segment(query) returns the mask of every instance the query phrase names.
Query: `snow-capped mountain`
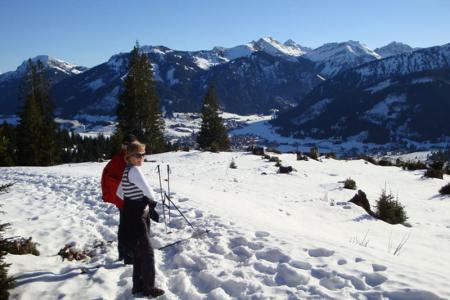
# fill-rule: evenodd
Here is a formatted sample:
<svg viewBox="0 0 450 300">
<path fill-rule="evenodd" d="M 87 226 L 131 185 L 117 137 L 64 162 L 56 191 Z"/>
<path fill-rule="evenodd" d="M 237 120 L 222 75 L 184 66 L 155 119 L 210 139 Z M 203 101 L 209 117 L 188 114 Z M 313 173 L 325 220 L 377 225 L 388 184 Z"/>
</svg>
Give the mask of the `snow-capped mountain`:
<svg viewBox="0 0 450 300">
<path fill-rule="evenodd" d="M 161 46 L 142 46 L 141 51 L 149 56 L 161 101 L 166 108 L 182 111 L 195 111 L 199 109 L 207 85 L 215 82 L 223 109 L 233 112 L 243 113 L 266 112 L 272 108 L 283 108 L 296 105 L 306 93 L 322 81 L 316 76 L 313 62 L 298 59 L 308 49 L 300 46 L 291 40 L 285 46 L 271 38 L 263 38 L 257 41 L 229 48 L 215 47 L 211 50 L 193 51 L 180 51 Z M 66 116 L 78 113 L 101 114 L 114 114 L 115 106 L 120 89 L 121 81 L 126 74 L 128 66 L 128 53 L 120 53 L 113 56 L 105 63 L 97 66 L 75 78 L 62 82 L 54 87 L 53 94 L 61 113 Z"/>
<path fill-rule="evenodd" d="M 348 42 L 334 43 L 328 43 L 305 54 L 304 57 L 314 62 L 316 61 L 318 73 L 322 76 L 329 78 L 337 74 L 343 70 L 355 67 L 364 63 L 376 60 L 381 58 L 381 56 L 372 50 L 371 50 L 365 45 L 357 41 L 346 41 Z"/>
<path fill-rule="evenodd" d="M 61 79 L 65 78 L 64 74 L 69 76 L 79 74 L 88 69 L 82 66 L 75 65 L 65 61 L 45 55 L 40 55 L 31 59 L 32 63 L 36 63 L 39 61 L 47 68 L 51 70 L 54 75 L 60 75 L 58 76 L 51 76 L 53 83 Z M 11 71 L 0 75 L 0 82 L 7 81 L 7 80 L 21 78 L 26 73 L 28 66 L 28 60 L 25 60 L 15 71 Z"/>
<path fill-rule="evenodd" d="M 376 48 L 374 51 L 378 54 L 383 58 L 384 58 L 401 54 L 413 52 L 414 50 L 418 50 L 419 49 L 415 49 L 408 45 L 403 43 L 393 41 L 387 45 L 379 48 Z"/>
<path fill-rule="evenodd" d="M 207 85 L 215 83 L 223 110 L 245 114 L 266 112 L 273 108 L 284 108 L 298 104 L 302 97 L 321 81 L 316 75 L 313 62 L 302 59 L 293 61 L 282 56 L 268 54 L 264 51 L 254 51 L 250 56 L 242 56 L 236 59 L 227 61 L 226 52 L 221 53 L 216 47 L 214 52 L 202 51 L 192 52 L 171 50 L 166 47 L 141 47 L 152 63 L 153 71 L 162 105 L 176 111 L 197 111 L 200 107 Z M 79 112 L 93 114 L 113 114 L 122 79 L 126 75 L 128 64 L 128 53 L 113 55 L 108 62 L 95 67 L 72 79 L 66 80 L 56 85 L 53 89 L 53 93 L 62 114 L 66 116 L 75 114 Z"/>
<path fill-rule="evenodd" d="M 280 127 L 280 131 L 287 135 L 292 134 L 296 136 L 308 136 L 320 138 L 329 138 L 333 137 L 339 139 L 352 137 L 365 141 L 371 141 L 381 143 L 406 139 L 421 141 L 429 140 L 438 141 L 444 141 L 450 139 L 450 126 L 448 120 L 450 85 L 450 43 L 446 45 L 419 50 L 368 63 L 356 68 L 343 72 L 312 90 L 296 108 L 281 115 L 275 123 Z"/>
<path fill-rule="evenodd" d="M 1 109 L 0 113 L 7 114 L 12 114 L 16 113 L 20 105 L 18 99 L 23 76 L 25 75 L 28 65 L 28 60 L 25 60 L 16 70 L 0 74 L 0 103 Z M 46 75 L 51 87 L 67 78 L 80 74 L 88 69 L 86 67 L 75 65 L 65 61 L 45 55 L 40 55 L 31 59 L 33 63 L 40 61 L 46 68 Z"/>
<path fill-rule="evenodd" d="M 303 46 L 300 45 L 291 39 L 288 39 L 283 45 L 287 47 L 295 48 L 304 53 L 305 54 L 313 50 L 312 49 L 312 48 L 307 47 Z"/>
<path fill-rule="evenodd" d="M 387 58 L 377 62 L 363 65 L 355 69 L 353 73 L 347 73 L 350 74 L 356 74 L 359 78 L 361 82 L 368 82 L 385 78 L 396 75 L 403 75 L 415 72 L 419 72 L 429 70 L 447 68 L 450 66 L 450 43 L 441 46 L 437 46 L 414 51 L 411 53 L 405 53 Z"/>
<path fill-rule="evenodd" d="M 261 39 L 244 44 L 229 48 L 221 47 L 215 47 L 209 51 L 201 51 L 191 52 L 198 66 L 203 69 L 207 69 L 210 67 L 233 60 L 244 57 L 248 57 L 254 53 L 259 52 L 264 52 L 270 55 L 295 61 L 297 57 L 299 57 L 311 50 L 310 48 L 301 46 L 292 40 L 288 40 L 283 44 L 270 37 L 263 37 Z"/>
<path fill-rule="evenodd" d="M 287 58 L 293 58 L 301 56 L 307 53 L 309 48 L 298 45 L 294 41 L 290 40 L 283 44 L 270 37 L 265 37 L 253 42 L 252 43 L 255 49 L 260 50 L 258 51 L 263 51 L 271 55 L 278 56 L 284 56 Z"/>
<path fill-rule="evenodd" d="M 268 36 L 248 43 L 228 48 L 215 46 L 212 50 L 190 51 L 180 51 L 161 46 L 142 46 L 141 51 L 147 54 L 151 63 L 159 94 L 163 107 L 177 111 L 197 111 L 203 98 L 207 85 L 212 83 L 216 84 L 221 104 L 224 110 L 241 114 L 266 113 L 272 108 L 285 109 L 297 105 L 317 85 L 336 76 L 349 76 L 351 84 L 359 84 L 362 80 L 366 86 L 392 76 L 445 67 L 448 58 L 441 48 L 431 48 L 400 54 L 385 58 L 358 42 L 329 43 L 313 50 L 299 45 L 291 40 L 281 43 Z M 113 56 L 106 62 L 88 70 L 59 60 L 44 56 L 39 57 L 49 68 L 49 78 L 52 85 L 51 93 L 59 113 L 66 117 L 81 113 L 114 115 L 115 107 L 122 83 L 128 68 L 128 53 L 120 53 Z M 0 114 L 14 114 L 18 107 L 17 96 L 24 63 L 15 71 L 0 75 Z M 356 71 L 345 72 L 356 67 Z"/>
</svg>

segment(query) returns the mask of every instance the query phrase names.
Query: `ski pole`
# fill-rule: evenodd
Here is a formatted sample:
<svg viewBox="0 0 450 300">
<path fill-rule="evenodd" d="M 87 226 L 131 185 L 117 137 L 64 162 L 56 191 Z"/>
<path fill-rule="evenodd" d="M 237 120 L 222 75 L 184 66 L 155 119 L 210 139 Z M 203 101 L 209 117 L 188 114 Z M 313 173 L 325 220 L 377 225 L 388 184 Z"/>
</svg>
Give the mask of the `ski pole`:
<svg viewBox="0 0 450 300">
<path fill-rule="evenodd" d="M 170 197 L 170 172 L 171 172 L 169 164 L 167 164 L 167 192 Z M 169 224 L 171 219 L 170 209 L 170 205 L 171 203 L 170 200 L 168 204 L 169 208 L 168 206 L 169 215 L 168 220 L 169 218 Z"/>
<path fill-rule="evenodd" d="M 165 213 L 165 200 L 162 187 L 161 174 L 160 169 L 160 165 L 157 165 L 158 174 L 159 178 L 160 190 L 161 197 L 163 209 L 163 220 L 164 220 L 166 235 L 167 233 L 167 225 Z"/>
<path fill-rule="evenodd" d="M 184 219 L 192 228 L 193 229 L 195 230 L 195 228 L 192 224 L 185 216 L 172 201 L 169 196 L 168 196 L 166 192 L 165 195 L 167 198 L 169 202 L 170 203 L 171 203 Z"/>
<path fill-rule="evenodd" d="M 168 244 L 161 247 L 157 248 L 159 250 L 163 250 L 170 247 L 175 245 L 180 244 L 187 241 L 192 238 L 195 238 L 201 236 L 210 232 L 211 231 L 207 230 L 202 232 L 201 232 L 193 235 L 187 238 L 176 241 Z"/>
</svg>

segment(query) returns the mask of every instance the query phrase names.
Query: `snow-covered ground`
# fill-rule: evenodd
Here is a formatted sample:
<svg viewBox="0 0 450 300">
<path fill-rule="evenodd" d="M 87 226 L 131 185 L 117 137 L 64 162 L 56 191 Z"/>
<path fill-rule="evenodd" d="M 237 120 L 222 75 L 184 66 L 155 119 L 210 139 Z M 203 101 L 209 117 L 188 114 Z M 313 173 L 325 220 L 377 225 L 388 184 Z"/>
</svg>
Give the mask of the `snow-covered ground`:
<svg viewBox="0 0 450 300">
<path fill-rule="evenodd" d="M 447 174 L 443 180 L 422 178 L 423 171 L 404 171 L 399 168 L 374 166 L 361 160 L 341 161 L 326 159 L 322 161 L 297 161 L 294 154 L 279 155 L 284 165 L 291 165 L 297 170 L 289 175 L 278 173 L 274 164 L 244 152 L 204 153 L 194 151 L 160 154 L 146 157 L 151 161 L 144 164 L 144 173 L 157 192 L 159 187 L 156 165 L 171 166 L 170 186 L 174 202 L 198 229 L 212 231 L 206 236 L 156 252 L 157 285 L 166 290 L 166 299 L 450 299 L 450 232 L 449 197 L 440 196 L 437 191 L 450 180 Z M 7 232 L 8 236 L 31 236 L 38 243 L 41 256 L 25 256 L 7 255 L 6 260 L 11 263 L 10 274 L 17 277 L 17 287 L 12 290 L 12 299 L 133 299 L 131 292 L 132 267 L 117 262 L 116 237 L 118 213 L 115 207 L 101 201 L 99 180 L 104 163 L 83 163 L 48 167 L 22 167 L 0 168 L 0 184 L 15 182 L 10 193 L 0 195 L 0 202 L 3 206 L 2 222 L 9 222 L 13 225 Z M 343 189 L 343 182 L 348 176 L 355 180 L 359 189 L 365 190 L 373 206 L 385 185 L 405 206 L 411 228 L 400 225 L 391 225 L 371 218 L 359 207 L 346 203 L 356 191 Z M 174 233 L 166 234 L 163 223 L 152 225 L 152 241 L 155 248 L 181 238 L 190 236 L 193 232 L 176 211 L 172 209 L 169 229 Z M 97 256 L 88 262 L 65 262 L 56 254 L 64 245 L 74 241 L 79 248 L 90 247 L 99 240 L 105 242 L 105 248 L 97 250 Z M 393 254 L 402 241 L 407 240 L 398 254 Z M 229 169 L 232 159 L 238 169 Z"/>
</svg>

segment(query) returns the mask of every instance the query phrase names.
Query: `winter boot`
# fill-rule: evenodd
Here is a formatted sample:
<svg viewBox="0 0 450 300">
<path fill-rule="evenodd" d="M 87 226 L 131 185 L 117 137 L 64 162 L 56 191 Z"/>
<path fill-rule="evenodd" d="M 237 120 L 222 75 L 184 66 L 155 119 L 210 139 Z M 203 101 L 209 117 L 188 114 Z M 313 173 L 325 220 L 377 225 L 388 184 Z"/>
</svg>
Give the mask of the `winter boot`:
<svg viewBox="0 0 450 300">
<path fill-rule="evenodd" d="M 146 291 L 143 292 L 144 296 L 149 296 L 153 298 L 155 298 L 164 295 L 165 291 L 161 289 L 154 287 L 153 287 Z"/>
</svg>

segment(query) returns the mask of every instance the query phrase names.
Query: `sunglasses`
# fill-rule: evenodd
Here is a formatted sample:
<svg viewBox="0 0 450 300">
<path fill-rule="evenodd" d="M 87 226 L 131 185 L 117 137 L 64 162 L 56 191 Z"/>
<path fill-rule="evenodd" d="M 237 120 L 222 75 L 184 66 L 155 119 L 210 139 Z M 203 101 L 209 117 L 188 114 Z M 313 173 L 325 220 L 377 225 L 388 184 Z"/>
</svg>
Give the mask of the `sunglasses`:
<svg viewBox="0 0 450 300">
<path fill-rule="evenodd" d="M 145 153 L 136 153 L 131 156 L 134 156 L 136 158 L 140 159 L 144 157 L 145 155 Z"/>
</svg>

